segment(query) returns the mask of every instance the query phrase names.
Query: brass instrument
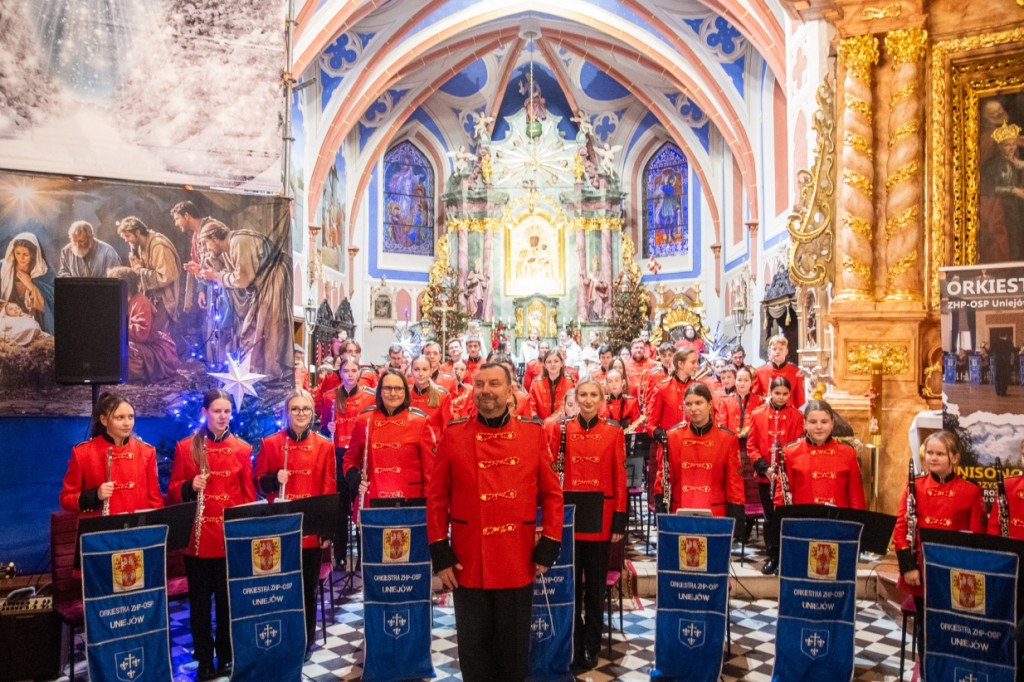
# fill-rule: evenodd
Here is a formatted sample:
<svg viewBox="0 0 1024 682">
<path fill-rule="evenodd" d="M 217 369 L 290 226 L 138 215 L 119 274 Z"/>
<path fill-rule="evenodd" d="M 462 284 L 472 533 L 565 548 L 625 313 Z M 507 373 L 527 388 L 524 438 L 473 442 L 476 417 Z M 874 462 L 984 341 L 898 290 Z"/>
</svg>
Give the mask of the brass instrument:
<svg viewBox="0 0 1024 682">
<path fill-rule="evenodd" d="M 636 433 L 640 426 L 646 419 L 646 414 L 641 413 L 640 417 L 628 425 L 624 431 L 625 435 Z"/>
<path fill-rule="evenodd" d="M 106 482 L 111 482 L 112 458 L 112 447 L 108 447 L 108 450 L 106 460 Z M 103 499 L 101 516 L 109 516 L 110 512 L 110 500 L 113 493 L 105 499 Z"/>
<path fill-rule="evenodd" d="M 197 556 L 199 552 L 200 541 L 204 516 L 205 504 L 205 485 L 204 488 L 197 492 L 195 521 L 194 538 Z M 203 443 L 201 451 L 199 465 L 200 475 L 208 475 L 208 470 L 206 446 L 206 438 L 204 433 Z"/>
<path fill-rule="evenodd" d="M 907 525 L 906 538 L 909 549 L 916 563 L 916 547 L 918 523 L 917 512 L 915 475 L 914 456 L 909 457 L 908 476 L 908 484 L 906 500 L 906 521 Z"/>
<path fill-rule="evenodd" d="M 999 508 L 999 518 L 1000 536 L 1005 537 L 1010 537 L 1010 517 L 1008 499 L 1005 485 L 1004 468 L 1001 460 L 997 457 L 996 462 L 997 493 Z"/>
</svg>

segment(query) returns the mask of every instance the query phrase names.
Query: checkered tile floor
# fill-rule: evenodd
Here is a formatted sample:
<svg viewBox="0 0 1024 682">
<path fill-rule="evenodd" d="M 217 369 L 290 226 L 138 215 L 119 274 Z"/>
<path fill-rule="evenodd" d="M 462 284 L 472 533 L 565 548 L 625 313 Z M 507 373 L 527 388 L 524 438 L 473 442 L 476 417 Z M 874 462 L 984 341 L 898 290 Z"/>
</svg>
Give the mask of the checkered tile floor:
<svg viewBox="0 0 1024 682">
<path fill-rule="evenodd" d="M 723 681 L 770 682 L 774 661 L 777 602 L 768 600 L 748 601 L 733 599 L 731 612 L 732 650 L 725 658 L 722 677 Z M 359 593 L 344 595 L 337 593 L 333 621 L 328 624 L 326 646 L 318 623 L 313 659 L 303 667 L 303 679 L 319 682 L 330 680 L 358 680 L 361 674 L 363 609 Z M 616 615 L 612 653 L 602 646 L 598 668 L 576 679 L 600 682 L 615 680 L 648 680 L 654 661 L 654 641 L 655 605 L 653 600 L 642 599 L 643 609 L 625 613 L 622 634 L 618 630 L 618 619 Z M 900 629 L 872 601 L 858 601 L 855 680 L 859 682 L 895 681 L 899 676 Z M 457 659 L 457 644 L 452 608 L 435 607 L 432 649 L 436 680 L 461 680 Z M 191 656 L 187 606 L 176 601 L 172 604 L 171 621 L 172 656 L 175 682 L 185 682 L 194 679 L 196 665 Z M 87 679 L 81 637 L 77 642 L 76 680 Z"/>
</svg>

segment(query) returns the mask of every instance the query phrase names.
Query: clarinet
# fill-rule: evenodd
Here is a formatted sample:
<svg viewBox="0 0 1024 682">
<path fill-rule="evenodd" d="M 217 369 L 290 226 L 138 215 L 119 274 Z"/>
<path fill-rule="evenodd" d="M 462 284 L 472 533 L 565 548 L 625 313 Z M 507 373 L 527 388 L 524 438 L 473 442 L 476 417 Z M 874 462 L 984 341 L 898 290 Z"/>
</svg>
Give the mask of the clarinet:
<svg viewBox="0 0 1024 682">
<path fill-rule="evenodd" d="M 108 447 L 108 450 L 106 460 L 106 482 L 111 482 L 112 457 L 112 447 Z M 110 497 L 103 500 L 101 516 L 109 516 L 110 512 Z"/>
<path fill-rule="evenodd" d="M 566 434 L 567 427 L 564 421 L 560 425 L 560 444 L 558 454 L 556 471 L 559 477 L 560 487 L 564 487 L 564 464 L 565 460 Z"/>
<path fill-rule="evenodd" d="M 286 434 L 284 448 L 284 455 L 283 468 L 287 475 L 288 471 L 289 441 L 290 437 Z M 286 481 L 280 485 L 280 493 L 277 501 L 287 501 L 286 490 L 287 481 Z"/>
<path fill-rule="evenodd" d="M 906 507 L 906 520 L 907 524 L 906 539 L 908 543 L 908 547 L 916 563 L 916 559 L 917 551 L 916 546 L 918 525 L 916 495 L 915 474 L 914 458 L 912 455 L 909 460 L 908 473 L 908 483 Z"/>
<path fill-rule="evenodd" d="M 197 555 L 199 554 L 200 541 L 204 516 L 205 504 L 205 485 L 204 488 L 197 493 L 194 538 Z M 206 443 L 206 438 L 204 433 L 203 443 L 200 458 L 200 474 L 204 475 L 208 474 Z"/>
<path fill-rule="evenodd" d="M 663 462 L 662 466 L 663 488 L 663 500 L 667 514 L 671 512 L 671 494 L 670 465 L 669 452 L 667 434 L 665 440 L 662 444 L 662 448 Z"/>
<path fill-rule="evenodd" d="M 778 467 L 778 479 L 781 487 L 784 505 L 792 505 L 792 495 L 784 458 L 784 452 L 781 447 L 777 447 Z M 778 441 L 776 437 L 776 444 L 773 448 L 774 450 L 778 444 Z"/>
<path fill-rule="evenodd" d="M 778 414 L 779 410 L 772 408 L 774 413 L 774 427 L 773 442 L 771 448 L 771 456 L 770 467 L 774 469 L 778 472 L 777 468 L 778 464 L 779 454 L 781 450 L 778 436 L 779 430 L 778 422 L 779 416 Z M 771 497 L 774 501 L 779 478 L 777 474 L 771 481 Z"/>
<path fill-rule="evenodd" d="M 1004 469 L 1001 461 L 998 457 L 996 460 L 996 470 L 998 497 L 1000 534 L 1003 537 L 1010 537 L 1010 517 L 1008 501 L 1008 497 L 1006 492 L 1004 476 Z"/>
</svg>

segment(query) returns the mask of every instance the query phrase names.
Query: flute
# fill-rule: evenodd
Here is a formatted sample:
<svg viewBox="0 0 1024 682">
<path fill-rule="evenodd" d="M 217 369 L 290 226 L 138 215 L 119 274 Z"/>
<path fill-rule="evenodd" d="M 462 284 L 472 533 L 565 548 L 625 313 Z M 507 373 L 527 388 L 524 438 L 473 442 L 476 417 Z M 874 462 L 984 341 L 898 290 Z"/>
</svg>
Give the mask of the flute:
<svg viewBox="0 0 1024 682">
<path fill-rule="evenodd" d="M 197 556 L 199 552 L 201 534 L 204 515 L 205 503 L 205 485 L 204 488 L 197 493 L 194 538 Z M 206 446 L 206 439 L 204 435 L 200 458 L 200 475 L 204 475 L 208 474 Z"/>
<path fill-rule="evenodd" d="M 112 447 L 108 447 L 108 450 L 106 460 L 106 482 L 111 482 L 112 456 Z M 103 501 L 101 516 L 109 516 L 110 512 L 110 495 Z"/>
<path fill-rule="evenodd" d="M 289 441 L 289 437 L 286 433 L 284 448 L 284 456 L 283 469 L 287 476 L 288 472 Z M 278 501 L 287 501 L 286 490 L 287 480 L 281 484 L 279 498 L 278 496 Z"/>
<path fill-rule="evenodd" d="M 361 473 L 361 482 L 356 513 L 358 517 L 357 524 L 361 519 L 361 509 L 363 508 L 365 491 L 361 489 L 368 484 L 368 474 L 367 472 L 369 451 L 371 446 L 369 437 L 370 431 L 370 419 L 367 419 L 363 448 L 364 448 Z"/>
</svg>

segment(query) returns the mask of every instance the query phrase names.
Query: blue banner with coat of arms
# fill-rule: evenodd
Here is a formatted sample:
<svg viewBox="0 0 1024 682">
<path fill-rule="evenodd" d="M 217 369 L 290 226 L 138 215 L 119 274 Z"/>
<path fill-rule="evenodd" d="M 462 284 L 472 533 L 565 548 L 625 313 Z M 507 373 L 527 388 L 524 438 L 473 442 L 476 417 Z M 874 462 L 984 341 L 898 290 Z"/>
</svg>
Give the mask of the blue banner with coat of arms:
<svg viewBox="0 0 1024 682">
<path fill-rule="evenodd" d="M 531 640 L 528 682 L 570 682 L 576 678 L 571 672 L 573 652 L 575 605 L 574 528 L 575 506 L 567 504 L 564 508 L 564 518 L 559 556 L 553 565 L 535 580 L 531 621 Z M 537 528 L 541 527 L 541 514 L 538 509 Z"/>
<path fill-rule="evenodd" d="M 365 657 L 362 678 L 368 682 L 386 682 L 434 677 L 431 653 L 432 606 L 431 599 L 431 563 L 427 539 L 425 506 L 398 508 L 365 508 L 360 511 L 362 568 L 363 573 Z"/>
<path fill-rule="evenodd" d="M 776 640 L 776 656 L 772 682 L 832 682 L 852 679 L 854 668 L 854 627 L 856 592 L 856 575 L 862 524 L 850 521 L 785 518 L 781 524 L 779 613 Z"/>
<path fill-rule="evenodd" d="M 231 622 L 231 635 L 235 680 L 271 679 L 284 681 L 300 679 L 306 643 L 301 562 L 301 534 L 302 514 L 283 515 L 225 521 L 228 588 Z"/>
<path fill-rule="evenodd" d="M 1016 679 L 1017 651 L 1015 632 L 1018 564 L 1017 554 L 923 542 L 925 590 L 925 618 L 924 645 L 926 662 L 923 679 L 927 681 L 980 682 L 1011 682 Z"/>
<path fill-rule="evenodd" d="M 97 682 L 135 682 L 139 680 L 172 680 L 168 626 L 165 553 L 167 526 L 148 526 L 134 529 L 88 533 L 81 536 L 83 593 L 86 651 L 90 680 Z"/>
<path fill-rule="evenodd" d="M 727 626 L 729 591 L 728 578 L 734 519 L 726 518 L 662 515 L 658 516 L 657 594 L 655 666 L 650 679 L 661 681 L 714 682 L 720 677 Z"/>
</svg>

